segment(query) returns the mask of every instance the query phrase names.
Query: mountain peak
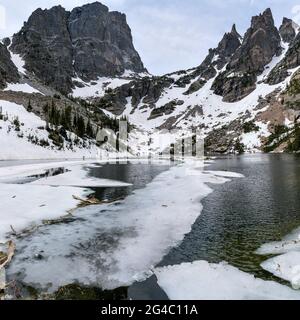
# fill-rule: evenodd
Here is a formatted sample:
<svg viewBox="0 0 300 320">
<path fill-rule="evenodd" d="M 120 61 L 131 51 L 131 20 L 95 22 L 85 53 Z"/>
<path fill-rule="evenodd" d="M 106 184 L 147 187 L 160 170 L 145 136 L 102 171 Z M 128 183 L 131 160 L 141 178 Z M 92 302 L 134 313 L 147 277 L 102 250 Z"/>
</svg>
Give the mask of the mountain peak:
<svg viewBox="0 0 300 320">
<path fill-rule="evenodd" d="M 261 26 L 274 26 L 274 21 L 272 12 L 270 8 L 267 8 L 264 12 L 256 16 L 252 17 L 251 26 L 254 29 L 256 29 Z"/>
<path fill-rule="evenodd" d="M 108 8 L 98 1 L 75 8 L 70 13 L 60 6 L 56 6 L 46 10 L 38 9 L 33 13 L 20 31 L 14 35 L 11 48 L 13 52 L 20 54 L 24 58 L 27 71 L 33 73 L 47 85 L 66 94 L 71 92 L 73 85 L 73 78 L 79 77 L 83 80 L 88 82 L 103 77 L 112 77 L 122 75 L 127 69 L 137 73 L 146 71 L 139 55 L 134 47 L 131 30 L 126 21 L 126 15 L 116 12 L 110 12 Z"/>
<path fill-rule="evenodd" d="M 238 39 L 242 39 L 242 37 L 238 32 L 236 28 L 236 24 L 234 23 L 233 25 L 230 33 L 234 36 L 238 38 Z"/>
<path fill-rule="evenodd" d="M 233 53 L 237 50 L 241 43 L 241 37 L 237 31 L 236 28 L 235 24 L 234 24 L 231 30 L 231 32 L 225 33 L 221 41 L 220 41 L 216 50 L 218 55 L 221 57 L 227 58 L 231 57 Z M 227 60 L 226 63 L 228 62 Z"/>
<path fill-rule="evenodd" d="M 279 29 L 279 31 L 283 41 L 287 43 L 290 43 L 295 39 L 297 31 L 298 31 L 299 27 L 293 20 L 288 18 L 284 17 L 281 25 Z"/>
<path fill-rule="evenodd" d="M 236 26 L 236 24 L 234 23 L 231 30 L 231 33 L 237 33 Z"/>
<path fill-rule="evenodd" d="M 227 66 L 226 71 L 219 75 L 214 82 L 212 87 L 215 93 L 223 96 L 224 101 L 232 102 L 240 100 L 254 90 L 256 85 L 257 76 L 263 72 L 266 65 L 271 62 L 274 56 L 279 54 L 282 50 L 281 45 L 281 39 L 278 31 L 274 24 L 272 13 L 270 9 L 267 9 L 261 14 L 252 18 L 251 27 L 247 30 L 242 43 L 233 54 Z M 227 75 L 234 75 L 238 74 L 242 76 L 228 78 Z M 243 81 L 241 81 L 241 77 L 244 77 Z"/>
<path fill-rule="evenodd" d="M 82 6 L 76 7 L 71 11 L 89 11 L 91 14 L 92 12 L 95 14 L 100 13 L 98 12 L 107 13 L 109 12 L 109 8 L 103 4 L 97 1 L 95 2 L 86 4 Z"/>
<path fill-rule="evenodd" d="M 265 11 L 261 14 L 264 16 L 271 16 L 273 19 L 273 15 L 272 12 L 270 8 L 269 8 L 265 9 Z"/>
</svg>

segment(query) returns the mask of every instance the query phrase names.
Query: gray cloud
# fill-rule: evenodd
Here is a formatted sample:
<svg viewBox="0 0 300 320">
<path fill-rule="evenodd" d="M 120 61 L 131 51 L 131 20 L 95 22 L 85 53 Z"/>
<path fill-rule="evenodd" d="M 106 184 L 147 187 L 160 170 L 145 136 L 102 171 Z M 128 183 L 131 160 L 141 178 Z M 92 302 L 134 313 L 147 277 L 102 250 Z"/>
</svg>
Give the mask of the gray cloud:
<svg viewBox="0 0 300 320">
<path fill-rule="evenodd" d="M 300 3 L 296 0 L 183 0 L 103 0 L 102 3 L 106 4 L 112 10 L 117 10 L 126 13 L 128 22 L 132 29 L 135 45 L 149 71 L 155 74 L 161 74 L 196 66 L 202 61 L 210 47 L 214 47 L 225 32 L 229 31 L 233 23 L 237 24 L 238 31 L 243 34 L 250 23 L 251 16 L 259 13 L 268 7 L 272 8 L 277 25 L 279 25 L 283 16 L 299 18 L 300 9 L 291 10 Z M 0 37 L 9 36 L 20 29 L 23 23 L 37 7 L 48 8 L 59 4 L 68 9 L 93 1 L 79 0 L 28 0 L 22 3 L 18 0 L 0 0 L 0 4 L 5 8 L 6 16 L 5 28 L 3 30 L 0 23 Z"/>
</svg>

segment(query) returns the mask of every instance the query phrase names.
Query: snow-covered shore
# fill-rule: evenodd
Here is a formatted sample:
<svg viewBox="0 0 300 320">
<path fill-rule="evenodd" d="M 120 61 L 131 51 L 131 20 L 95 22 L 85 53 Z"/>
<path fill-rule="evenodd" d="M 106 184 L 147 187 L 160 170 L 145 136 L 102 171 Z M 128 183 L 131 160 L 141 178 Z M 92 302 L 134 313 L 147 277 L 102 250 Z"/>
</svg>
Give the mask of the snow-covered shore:
<svg viewBox="0 0 300 320">
<path fill-rule="evenodd" d="M 99 150 L 96 145 L 91 143 L 88 147 L 85 148 L 73 145 L 72 149 L 65 148 L 59 151 L 49 138 L 49 135 L 46 129 L 46 122 L 36 115 L 26 110 L 24 106 L 14 103 L 2 100 L 0 100 L 1 115 L 7 120 L 1 120 L 0 131 L 0 145 L 1 149 L 0 156 L 0 160 L 14 160 L 18 159 L 22 160 L 29 159 L 31 160 L 36 159 L 69 159 L 96 158 Z M 50 146 L 44 147 L 39 144 L 44 141 L 47 141 Z M 68 132 L 73 141 L 76 137 L 74 133 Z M 29 137 L 34 137 L 36 139 L 37 143 L 30 141 Z"/>
<path fill-rule="evenodd" d="M 262 268 L 280 278 L 290 282 L 292 286 L 296 289 L 300 289 L 300 228 L 295 230 L 281 241 L 268 243 L 261 246 L 257 251 L 258 254 L 263 255 L 278 255 L 265 261 L 261 265 Z"/>
<path fill-rule="evenodd" d="M 252 275 L 241 271 L 240 270 L 225 263 L 215 264 L 211 264 L 205 261 L 196 261 L 192 263 L 184 263 L 180 265 L 170 266 L 155 269 L 155 273 L 158 279 L 158 283 L 165 291 L 170 299 L 175 300 L 272 300 L 300 300 L 300 291 L 297 291 L 273 281 L 266 281 L 256 278 Z"/>
<path fill-rule="evenodd" d="M 73 198 L 84 198 L 92 192 L 88 187 L 111 186 L 129 186 L 123 182 L 88 177 L 88 170 L 96 160 L 88 161 L 72 161 L 43 163 L 4 167 L 0 167 L 0 242 L 5 240 L 7 234 L 12 228 L 18 232 L 25 228 L 40 224 L 43 219 L 54 219 L 67 214 L 70 209 L 74 209 L 81 202 Z M 30 183 L 22 184 L 16 184 L 15 181 L 30 176 L 43 174 L 48 170 L 62 167 L 68 170 L 68 171 L 60 175 L 42 178 Z"/>
</svg>

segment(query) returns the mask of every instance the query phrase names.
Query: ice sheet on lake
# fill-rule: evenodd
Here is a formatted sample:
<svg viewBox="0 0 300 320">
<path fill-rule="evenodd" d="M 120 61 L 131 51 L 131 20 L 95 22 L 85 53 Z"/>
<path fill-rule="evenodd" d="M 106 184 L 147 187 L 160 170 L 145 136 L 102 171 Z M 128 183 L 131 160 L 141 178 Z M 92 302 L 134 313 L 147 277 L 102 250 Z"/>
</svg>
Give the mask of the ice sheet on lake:
<svg viewBox="0 0 300 320">
<path fill-rule="evenodd" d="M 300 289 L 300 252 L 296 251 L 292 251 L 276 257 L 270 259 L 262 263 L 261 266 L 262 268 L 278 277 L 283 279 L 289 281 L 295 289 Z"/>
<path fill-rule="evenodd" d="M 213 174 L 217 176 L 225 177 L 230 178 L 241 178 L 245 177 L 241 174 L 233 172 L 223 171 L 210 171 L 206 170 L 205 173 L 208 173 Z"/>
<path fill-rule="evenodd" d="M 201 200 L 213 190 L 205 183 L 221 184 L 230 181 L 223 177 L 216 176 L 212 173 L 202 173 L 198 170 L 196 175 L 187 174 L 187 165 L 180 165 L 172 168 L 158 176 L 143 189 L 137 190 L 123 201 L 112 204 L 88 207 L 76 211 L 76 215 L 79 219 L 71 223 L 44 227 L 37 233 L 18 243 L 18 252 L 13 263 L 9 269 L 9 275 L 20 272 L 23 276 L 25 282 L 55 290 L 59 286 L 78 281 L 84 284 L 94 284 L 110 289 L 125 285 L 129 285 L 136 280 L 142 280 L 148 277 L 152 272 L 153 268 L 172 247 L 180 243 L 189 231 L 202 210 Z M 42 259 L 34 259 L 35 254 L 41 254 Z"/>
<path fill-rule="evenodd" d="M 90 161 L 80 161 L 69 161 L 49 162 L 37 163 L 20 165 L 0 167 L 0 183 L 4 182 L 10 179 L 26 177 L 31 175 L 35 175 L 44 174 L 48 170 L 54 168 L 58 168 L 75 165 L 86 164 L 91 165 L 96 162 L 98 162 L 94 160 Z"/>
<path fill-rule="evenodd" d="M 196 261 L 192 263 L 185 263 L 180 265 L 170 266 L 155 269 L 155 273 L 158 279 L 158 283 L 167 294 L 170 299 L 175 300 L 261 300 L 271 299 L 280 300 L 300 299 L 300 291 L 296 291 L 288 287 L 272 281 L 265 281 L 254 277 L 253 275 L 243 272 L 236 268 L 225 263 L 215 264 L 210 264 L 205 261 Z"/>
<path fill-rule="evenodd" d="M 38 185 L 61 186 L 69 186 L 90 187 L 124 187 L 132 185 L 130 184 L 116 180 L 96 178 L 96 177 L 88 176 L 88 170 L 89 166 L 78 165 L 76 166 L 67 167 L 68 172 L 62 174 L 49 177 L 41 178 L 29 184 L 32 185 Z"/>
<path fill-rule="evenodd" d="M 261 246 L 256 252 L 257 254 L 264 255 L 280 255 L 269 259 L 261 264 L 262 268 L 280 278 L 286 280 L 290 282 L 294 288 L 300 289 L 300 227 L 285 237 L 284 237 L 282 241 L 267 243 Z"/>
<path fill-rule="evenodd" d="M 264 255 L 277 254 L 281 254 L 293 251 L 300 251 L 300 230 L 299 228 L 295 230 L 281 241 L 267 243 L 261 246 L 256 252 L 257 254 Z"/>
<path fill-rule="evenodd" d="M 106 179 L 100 179 L 88 176 L 88 171 L 90 167 L 95 166 L 95 161 L 92 164 L 87 161 L 71 161 L 69 162 L 62 162 L 35 164 L 7 167 L 0 168 L 0 242 L 4 239 L 6 234 L 11 231 L 11 225 L 18 232 L 32 225 L 39 225 L 43 219 L 54 219 L 67 214 L 68 210 L 76 208 L 80 201 L 74 199 L 73 195 L 82 199 L 93 191 L 84 189 L 87 187 L 120 187 L 129 186 L 130 184 L 118 181 Z M 32 175 L 44 174 L 48 169 L 64 167 L 68 169 L 68 172 L 58 175 L 46 178 L 39 179 L 31 183 L 23 184 L 12 184 L 3 182 L 16 181 Z M 75 188 L 78 186 L 83 188 Z"/>
<path fill-rule="evenodd" d="M 48 186 L 29 186 L 25 184 L 20 185 L 8 184 L 0 184 L 0 195 L 1 199 L 0 204 L 0 242 L 3 242 L 7 233 L 11 230 L 11 225 L 18 232 L 32 225 L 40 224 L 43 219 L 53 219 L 67 214 L 66 211 L 75 208 L 79 202 L 73 198 L 73 194 L 78 197 L 83 197 L 91 192 L 81 188 L 65 187 L 56 188 Z"/>
</svg>

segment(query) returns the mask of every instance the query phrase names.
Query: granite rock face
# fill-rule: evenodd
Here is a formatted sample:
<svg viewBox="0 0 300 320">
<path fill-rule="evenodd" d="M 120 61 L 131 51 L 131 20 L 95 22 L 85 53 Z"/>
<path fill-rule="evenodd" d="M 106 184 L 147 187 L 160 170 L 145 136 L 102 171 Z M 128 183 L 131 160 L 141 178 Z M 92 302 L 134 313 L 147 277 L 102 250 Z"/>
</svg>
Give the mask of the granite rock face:
<svg viewBox="0 0 300 320">
<path fill-rule="evenodd" d="M 252 18 L 251 26 L 246 33 L 244 39 L 242 46 L 237 51 L 232 58 L 228 68 L 243 72 L 249 72 L 247 71 L 262 73 L 264 70 L 265 65 L 269 63 L 275 55 L 279 55 L 281 52 L 281 41 L 279 33 L 275 26 L 271 10 L 269 8 L 260 15 Z"/>
<path fill-rule="evenodd" d="M 190 76 L 190 79 L 198 78 L 194 81 L 193 81 L 186 93 L 186 94 L 190 94 L 201 89 L 205 84 L 209 80 L 216 76 L 217 70 L 221 70 L 228 62 L 236 50 L 240 47 L 241 43 L 241 37 L 237 31 L 235 25 L 233 25 L 231 32 L 225 34 L 222 39 L 218 44 L 217 48 L 210 49 L 208 55 L 201 64 Z"/>
<path fill-rule="evenodd" d="M 21 55 L 25 61 L 25 68 L 36 76 L 46 85 L 50 86 L 63 93 L 68 93 L 72 85 L 72 76 L 75 75 L 72 64 L 73 59 L 72 54 L 72 45 L 68 29 L 67 21 L 69 14 L 62 6 L 57 6 L 47 10 L 38 9 L 32 13 L 29 19 L 24 25 L 20 32 L 14 35 L 11 50 Z"/>
<path fill-rule="evenodd" d="M 269 76 L 266 82 L 272 85 L 280 83 L 282 81 L 287 78 L 290 74 L 289 70 L 298 67 L 300 64 L 300 33 L 298 33 L 294 40 L 291 43 L 287 52 L 285 56 L 277 66 L 271 71 Z"/>
<path fill-rule="evenodd" d="M 73 86 L 72 78 L 78 76 L 87 81 L 95 80 L 100 76 L 114 76 L 121 75 L 126 69 L 136 72 L 141 72 L 145 71 L 143 64 L 133 45 L 131 31 L 126 21 L 126 16 L 117 12 L 109 12 L 108 8 L 98 2 L 75 8 L 70 13 L 59 5 L 48 10 L 37 9 L 24 25 L 20 32 L 14 35 L 11 49 L 22 56 L 26 63 L 25 67 L 28 71 L 33 73 L 46 84 L 65 94 L 70 93 Z"/>
<path fill-rule="evenodd" d="M 283 18 L 282 24 L 279 29 L 279 31 L 283 41 L 289 43 L 290 43 L 295 39 L 296 35 L 296 30 L 300 27 L 292 20 L 287 18 Z"/>
<path fill-rule="evenodd" d="M 271 10 L 268 9 L 261 14 L 252 18 L 251 26 L 247 31 L 244 37 L 242 45 L 238 48 L 231 58 L 227 66 L 226 71 L 220 74 L 216 79 L 212 87 L 215 93 L 223 96 L 224 101 L 231 102 L 240 100 L 254 90 L 256 86 L 255 83 L 258 75 L 262 73 L 266 65 L 271 62 L 272 58 L 279 55 L 282 51 L 281 44 L 281 40 L 279 32 L 275 26 Z"/>
<path fill-rule="evenodd" d="M 145 108 L 154 108 L 156 103 L 159 99 L 165 90 L 175 81 L 170 78 L 166 77 L 145 77 L 139 80 L 135 80 L 116 88 L 117 89 L 112 90 L 99 99 L 96 99 L 99 107 L 115 114 L 116 115 L 121 115 L 125 109 L 128 102 L 127 98 L 130 98 L 132 110 L 132 114 L 141 102 Z"/>
<path fill-rule="evenodd" d="M 7 48 L 4 44 L 0 43 L 0 89 L 1 89 L 5 88 L 7 83 L 14 83 L 18 82 L 19 78 L 18 70 L 17 69 L 13 63 L 12 63 L 10 54 Z"/>
<path fill-rule="evenodd" d="M 126 70 L 130 70 L 138 73 L 145 70 L 139 55 L 134 48 L 131 31 L 126 21 L 126 16 L 118 12 L 109 12 L 107 7 L 98 3 L 93 4 L 74 9 L 71 13 L 68 20 L 68 26 L 73 48 L 74 69 L 80 77 L 87 80 L 96 79 L 99 75 L 110 76 L 121 75 Z"/>
</svg>

